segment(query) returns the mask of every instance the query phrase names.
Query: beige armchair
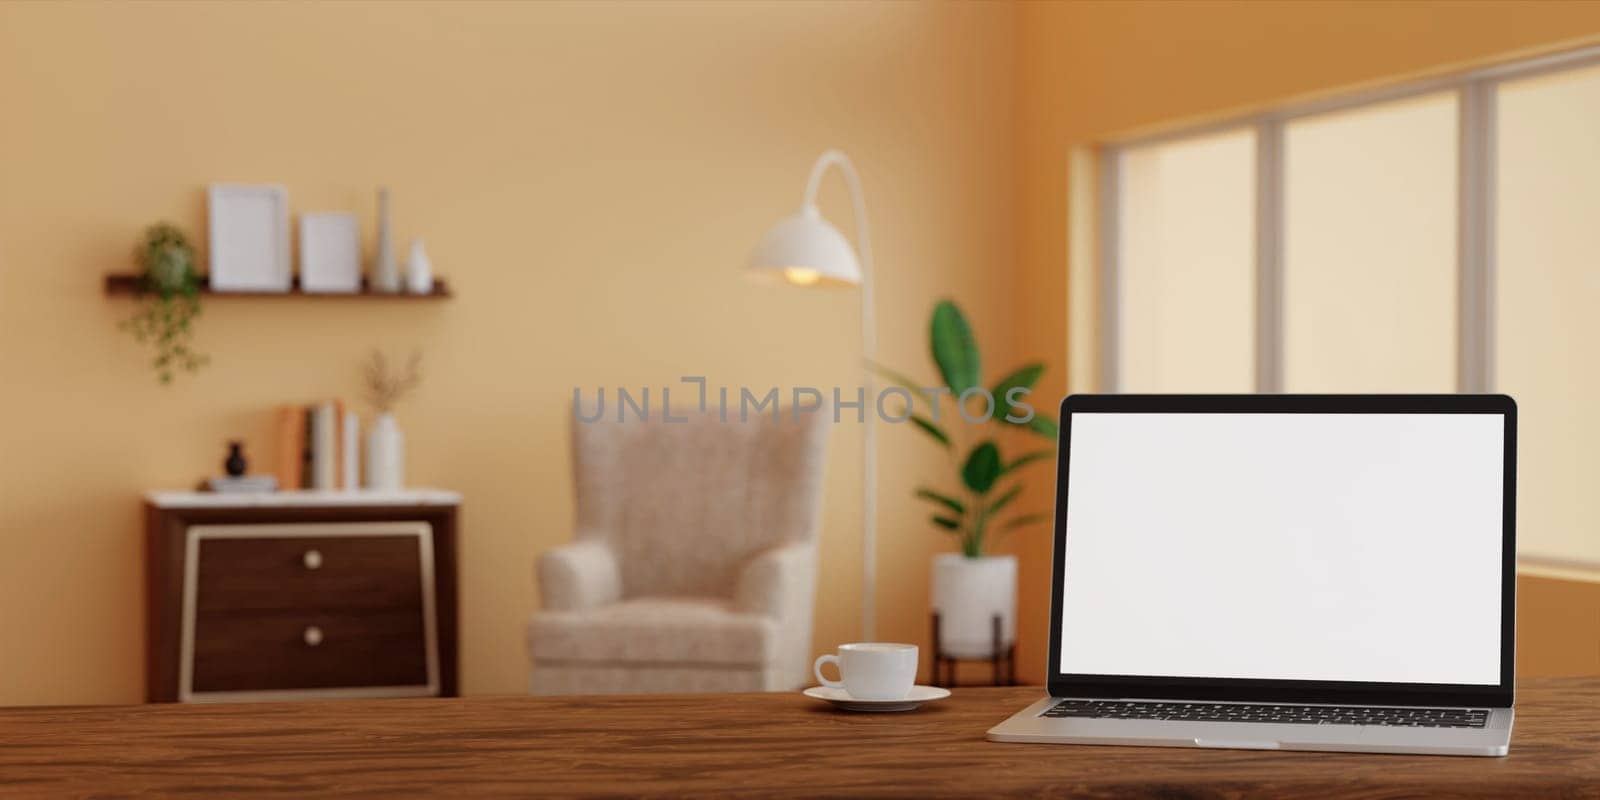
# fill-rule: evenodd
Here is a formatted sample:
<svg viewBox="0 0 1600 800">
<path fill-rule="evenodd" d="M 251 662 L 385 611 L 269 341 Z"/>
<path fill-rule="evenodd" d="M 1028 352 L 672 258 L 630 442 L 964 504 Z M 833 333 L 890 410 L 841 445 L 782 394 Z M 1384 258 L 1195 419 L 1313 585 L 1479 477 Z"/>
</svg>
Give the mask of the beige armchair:
<svg viewBox="0 0 1600 800">
<path fill-rule="evenodd" d="M 577 505 L 575 541 L 541 555 L 536 573 L 543 606 L 527 626 L 533 694 L 554 694 L 749 691 L 793 689 L 808 682 L 816 570 L 816 544 L 828 410 L 801 414 L 798 422 L 786 409 L 776 421 L 769 412 L 740 423 L 733 412 L 725 423 L 714 414 L 690 415 L 689 422 L 627 421 L 573 422 L 573 442 Z"/>
</svg>

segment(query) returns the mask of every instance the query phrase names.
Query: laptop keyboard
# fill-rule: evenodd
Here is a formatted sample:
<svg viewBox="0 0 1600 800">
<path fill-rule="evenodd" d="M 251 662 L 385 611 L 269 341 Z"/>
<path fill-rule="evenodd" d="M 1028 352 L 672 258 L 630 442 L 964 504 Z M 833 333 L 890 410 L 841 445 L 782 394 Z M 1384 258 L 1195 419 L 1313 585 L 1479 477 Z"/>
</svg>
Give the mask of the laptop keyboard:
<svg viewBox="0 0 1600 800">
<path fill-rule="evenodd" d="M 1484 728 L 1489 712 L 1485 709 L 1285 705 L 1094 700 L 1062 700 L 1043 713 L 1043 717 L 1215 722 L 1238 722 L 1337 725 L 1360 725 L 1447 728 Z"/>
</svg>

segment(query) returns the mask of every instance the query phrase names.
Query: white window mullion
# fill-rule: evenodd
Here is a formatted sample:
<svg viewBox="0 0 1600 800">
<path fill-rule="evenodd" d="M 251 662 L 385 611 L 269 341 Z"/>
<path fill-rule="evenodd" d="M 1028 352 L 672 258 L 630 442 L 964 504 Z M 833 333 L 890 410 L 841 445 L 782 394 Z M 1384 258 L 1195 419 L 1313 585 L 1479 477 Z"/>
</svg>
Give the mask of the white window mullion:
<svg viewBox="0 0 1600 800">
<path fill-rule="evenodd" d="M 1102 238 L 1098 229 L 1098 162 L 1100 149 L 1088 146 L 1074 146 L 1069 153 L 1068 224 L 1068 279 L 1066 297 L 1068 312 L 1066 338 L 1068 393 L 1098 391 L 1098 320 L 1101 315 L 1098 287 L 1097 242 Z"/>
<path fill-rule="evenodd" d="M 1277 393 L 1283 391 L 1284 359 L 1283 332 L 1283 175 L 1284 171 L 1283 126 L 1278 119 L 1265 119 L 1256 125 L 1256 234 L 1255 257 L 1256 292 L 1255 305 L 1255 388 L 1258 393 Z"/>
<path fill-rule="evenodd" d="M 1494 85 L 1488 80 L 1472 80 L 1462 87 L 1459 104 L 1458 256 L 1459 274 L 1458 299 L 1458 391 L 1466 393 L 1488 392 L 1493 386 L 1493 225 L 1495 137 Z"/>
<path fill-rule="evenodd" d="M 1121 155 L 1119 148 L 1109 147 L 1102 151 L 1099 167 L 1098 239 L 1099 255 L 1099 326 L 1098 391 L 1110 393 L 1119 391 L 1121 298 L 1118 276 L 1119 272 Z"/>
</svg>

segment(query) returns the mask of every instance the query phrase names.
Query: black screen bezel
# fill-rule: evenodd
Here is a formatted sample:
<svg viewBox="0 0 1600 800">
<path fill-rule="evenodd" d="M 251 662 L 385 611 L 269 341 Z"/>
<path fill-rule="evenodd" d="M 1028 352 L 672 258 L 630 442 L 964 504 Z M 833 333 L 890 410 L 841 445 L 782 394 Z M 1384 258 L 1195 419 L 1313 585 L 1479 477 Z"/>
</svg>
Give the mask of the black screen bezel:
<svg viewBox="0 0 1600 800">
<path fill-rule="evenodd" d="M 1507 395 L 1099 395 L 1076 394 L 1062 400 L 1058 453 L 1048 690 L 1055 697 L 1123 698 L 1364 704 L 1410 706 L 1459 705 L 1511 707 L 1514 693 L 1516 403 Z M 1504 416 L 1504 462 L 1500 678 L 1497 686 L 1479 685 L 1207 678 L 1076 674 L 1062 674 L 1060 666 L 1068 486 L 1072 414 L 1080 413 L 1177 413 L 1500 414 Z"/>
</svg>

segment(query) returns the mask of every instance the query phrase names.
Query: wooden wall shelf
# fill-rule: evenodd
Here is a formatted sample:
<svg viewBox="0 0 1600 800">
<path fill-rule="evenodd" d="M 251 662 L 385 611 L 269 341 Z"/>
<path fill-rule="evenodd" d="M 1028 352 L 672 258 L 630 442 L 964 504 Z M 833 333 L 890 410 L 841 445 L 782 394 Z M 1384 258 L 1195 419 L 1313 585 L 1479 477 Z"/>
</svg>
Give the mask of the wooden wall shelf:
<svg viewBox="0 0 1600 800">
<path fill-rule="evenodd" d="M 447 299 L 453 296 L 448 283 L 443 279 L 435 278 L 432 292 L 428 294 L 415 294 L 404 292 L 392 293 L 373 291 L 365 277 L 358 292 L 307 292 L 301 288 L 298 276 L 293 279 L 290 289 L 284 292 L 262 291 L 217 291 L 210 288 L 208 276 L 202 276 L 200 292 L 204 295 L 219 297 L 307 297 L 311 298 L 409 300 L 418 301 Z M 133 273 L 110 273 L 105 276 L 105 293 L 109 296 L 126 295 L 130 296 L 142 294 L 144 289 L 141 275 Z"/>
</svg>

